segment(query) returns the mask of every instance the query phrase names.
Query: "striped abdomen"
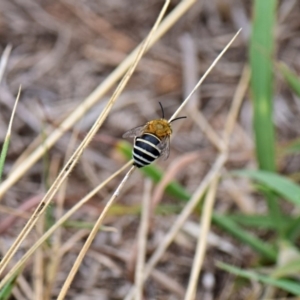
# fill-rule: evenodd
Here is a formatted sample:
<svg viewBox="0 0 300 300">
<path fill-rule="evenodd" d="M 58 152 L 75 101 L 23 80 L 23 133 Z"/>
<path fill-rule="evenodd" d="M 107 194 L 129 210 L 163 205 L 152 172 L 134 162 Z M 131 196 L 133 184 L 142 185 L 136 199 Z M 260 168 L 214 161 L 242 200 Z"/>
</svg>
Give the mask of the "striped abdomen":
<svg viewBox="0 0 300 300">
<path fill-rule="evenodd" d="M 161 150 L 156 146 L 161 142 L 155 135 L 148 133 L 146 133 L 141 136 L 136 138 L 135 137 L 135 141 L 133 149 L 133 153 L 134 165 L 140 168 L 150 164 L 160 156 L 161 152 Z"/>
</svg>

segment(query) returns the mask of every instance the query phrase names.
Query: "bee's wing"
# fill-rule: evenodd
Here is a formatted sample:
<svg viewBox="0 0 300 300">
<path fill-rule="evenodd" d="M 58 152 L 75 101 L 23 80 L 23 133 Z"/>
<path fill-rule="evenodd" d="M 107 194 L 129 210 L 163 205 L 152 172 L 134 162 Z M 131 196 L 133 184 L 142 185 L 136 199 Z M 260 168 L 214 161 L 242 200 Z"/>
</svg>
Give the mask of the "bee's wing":
<svg viewBox="0 0 300 300">
<path fill-rule="evenodd" d="M 160 157 L 165 160 L 169 157 L 170 149 L 170 136 L 168 136 L 162 140 L 158 146 L 158 147 L 161 151 Z"/>
<path fill-rule="evenodd" d="M 142 135 L 145 127 L 145 125 L 141 126 L 139 126 L 132 129 L 126 132 L 121 136 L 124 138 L 130 138 Z"/>
</svg>

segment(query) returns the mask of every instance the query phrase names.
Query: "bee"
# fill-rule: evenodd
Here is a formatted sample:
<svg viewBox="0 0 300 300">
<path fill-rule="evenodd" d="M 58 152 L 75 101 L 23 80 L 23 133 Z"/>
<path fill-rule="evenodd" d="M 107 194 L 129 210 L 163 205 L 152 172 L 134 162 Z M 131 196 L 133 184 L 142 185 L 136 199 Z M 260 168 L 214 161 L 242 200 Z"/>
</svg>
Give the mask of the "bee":
<svg viewBox="0 0 300 300">
<path fill-rule="evenodd" d="M 134 161 L 133 165 L 139 168 L 146 166 L 150 164 L 158 158 L 160 157 L 164 159 L 168 158 L 170 150 L 170 137 L 172 133 L 171 123 L 177 120 L 182 119 L 187 117 L 185 116 L 176 118 L 170 121 L 166 120 L 164 117 L 164 111 L 161 103 L 159 102 L 162 112 L 162 118 L 153 120 L 146 123 L 146 125 L 136 127 L 124 133 L 122 137 L 125 138 L 134 138 L 134 144 L 132 154 Z"/>
</svg>

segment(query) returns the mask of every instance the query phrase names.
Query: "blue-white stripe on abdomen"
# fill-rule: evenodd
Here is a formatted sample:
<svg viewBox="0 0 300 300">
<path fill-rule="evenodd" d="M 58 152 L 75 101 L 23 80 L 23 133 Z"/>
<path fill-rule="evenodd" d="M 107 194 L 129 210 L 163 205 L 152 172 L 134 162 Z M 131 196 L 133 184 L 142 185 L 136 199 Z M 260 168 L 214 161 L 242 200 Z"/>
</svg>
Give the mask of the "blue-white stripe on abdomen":
<svg viewBox="0 0 300 300">
<path fill-rule="evenodd" d="M 160 142 L 160 141 L 155 135 L 148 133 L 146 133 L 141 136 L 136 138 L 134 144 L 133 151 L 134 165 L 140 168 L 141 167 L 151 164 L 152 162 L 160 156 L 161 151 L 157 146 Z"/>
</svg>

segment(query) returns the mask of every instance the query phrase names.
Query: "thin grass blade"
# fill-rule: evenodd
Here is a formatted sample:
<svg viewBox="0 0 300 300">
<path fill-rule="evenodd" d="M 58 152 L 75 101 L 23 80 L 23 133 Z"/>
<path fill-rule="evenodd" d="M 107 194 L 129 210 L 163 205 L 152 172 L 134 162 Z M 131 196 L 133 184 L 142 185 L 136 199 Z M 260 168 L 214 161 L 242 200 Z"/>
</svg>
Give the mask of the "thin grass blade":
<svg viewBox="0 0 300 300">
<path fill-rule="evenodd" d="M 256 147 L 256 151 L 259 167 L 264 170 L 273 171 L 275 170 L 275 146 L 274 129 L 272 117 L 273 107 L 272 99 L 273 95 L 273 69 L 272 60 L 274 49 L 274 29 L 277 0 L 254 0 L 253 24 L 253 28 L 250 46 L 251 83 L 251 87 L 254 110 L 254 126 Z"/>
<path fill-rule="evenodd" d="M 12 291 L 15 286 L 16 280 L 18 276 L 19 275 L 15 275 L 0 291 L 0 300 L 6 300 L 10 299 L 12 295 Z"/>
<path fill-rule="evenodd" d="M 259 215 L 234 214 L 230 215 L 227 215 L 227 219 L 228 218 L 233 221 L 242 226 L 244 226 L 257 229 L 272 230 L 276 229 L 276 224 L 275 226 L 274 221 L 271 216 L 267 214 Z M 284 216 L 283 220 L 283 224 L 285 228 L 287 227 L 297 219 L 288 216 Z M 298 222 L 300 221 L 297 218 Z"/>
<path fill-rule="evenodd" d="M 295 94 L 299 97 L 300 97 L 300 78 L 291 70 L 290 70 L 288 66 L 283 63 L 280 63 L 277 65 L 280 72 L 284 79 L 287 84 Z"/>
<path fill-rule="evenodd" d="M 243 170 L 239 171 L 236 171 L 232 173 L 239 176 L 243 176 L 257 181 L 262 184 L 266 186 L 271 190 L 275 192 L 279 195 L 283 197 L 287 200 L 300 207 L 300 186 L 294 183 L 287 178 L 278 174 L 271 172 L 259 170 L 260 171 L 250 170 Z"/>
<path fill-rule="evenodd" d="M 240 269 L 230 265 L 219 262 L 218 261 L 217 265 L 219 268 L 224 270 L 232 274 L 246 278 L 250 280 L 254 280 L 269 285 L 276 287 L 291 293 L 295 295 L 300 295 L 300 284 L 291 280 L 283 279 L 277 279 L 267 276 L 258 274 L 257 272 L 245 270 Z"/>
<path fill-rule="evenodd" d="M 243 243 L 248 245 L 258 253 L 270 261 L 276 261 L 277 256 L 277 252 L 273 246 L 263 241 L 256 237 L 252 234 L 242 229 L 234 222 L 228 218 L 222 215 L 218 214 L 213 214 L 212 221 L 217 225 L 228 232 L 234 237 Z"/>
<path fill-rule="evenodd" d="M 20 86 L 18 93 L 13 109 L 10 120 L 6 135 L 1 152 L 0 157 L 0 184 L 1 182 L 2 175 L 3 173 L 4 165 L 5 161 L 9 146 L 11 135 L 11 131 L 13 120 L 18 102 L 20 97 L 21 89 L 21 87 Z"/>
</svg>

